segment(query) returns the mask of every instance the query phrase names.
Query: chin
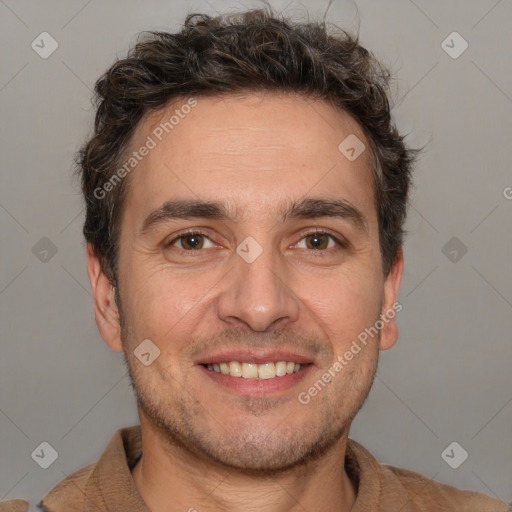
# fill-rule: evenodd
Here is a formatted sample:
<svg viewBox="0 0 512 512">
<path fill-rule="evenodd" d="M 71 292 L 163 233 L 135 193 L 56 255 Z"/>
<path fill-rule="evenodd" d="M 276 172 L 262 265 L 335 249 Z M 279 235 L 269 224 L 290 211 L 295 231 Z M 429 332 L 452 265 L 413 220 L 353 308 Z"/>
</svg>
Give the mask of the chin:
<svg viewBox="0 0 512 512">
<path fill-rule="evenodd" d="M 254 475 L 267 475 L 287 472 L 310 463 L 320 458 L 342 438 L 347 430 L 344 426 L 334 431 L 311 432 L 306 429 L 289 430 L 285 433 L 279 433 L 260 429 L 259 432 L 245 432 L 244 434 L 228 435 L 224 431 L 222 440 L 216 439 L 197 439 L 194 448 L 213 461 L 238 472 Z"/>
</svg>

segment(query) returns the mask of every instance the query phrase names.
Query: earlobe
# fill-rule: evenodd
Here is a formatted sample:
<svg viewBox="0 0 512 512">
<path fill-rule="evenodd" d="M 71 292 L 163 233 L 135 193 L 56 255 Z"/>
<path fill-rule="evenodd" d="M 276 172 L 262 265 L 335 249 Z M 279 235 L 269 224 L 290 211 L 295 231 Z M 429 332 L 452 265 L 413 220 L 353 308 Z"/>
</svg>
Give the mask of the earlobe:
<svg viewBox="0 0 512 512">
<path fill-rule="evenodd" d="M 113 350 L 118 352 L 122 352 L 122 346 L 120 333 L 119 314 L 115 298 L 115 289 L 113 285 L 102 270 L 100 262 L 89 242 L 87 245 L 87 270 L 91 286 L 93 297 L 96 323 L 101 336 L 107 345 Z"/>
<path fill-rule="evenodd" d="M 384 283 L 384 291 L 381 316 L 383 326 L 380 332 L 380 342 L 379 346 L 380 350 L 386 350 L 394 346 L 398 338 L 398 329 L 396 321 L 396 315 L 401 311 L 402 306 L 397 300 L 398 293 L 403 272 L 404 259 L 402 247 L 400 248 L 395 259 L 392 267 Z"/>
</svg>

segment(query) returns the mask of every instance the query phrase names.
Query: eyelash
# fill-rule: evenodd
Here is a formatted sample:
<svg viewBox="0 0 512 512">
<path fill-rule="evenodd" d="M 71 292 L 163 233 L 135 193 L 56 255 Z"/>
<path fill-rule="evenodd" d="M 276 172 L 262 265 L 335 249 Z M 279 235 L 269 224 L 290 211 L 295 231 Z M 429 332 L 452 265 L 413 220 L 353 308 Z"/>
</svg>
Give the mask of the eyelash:
<svg viewBox="0 0 512 512">
<path fill-rule="evenodd" d="M 320 255 L 320 253 L 330 252 L 332 250 L 338 250 L 347 248 L 348 244 L 347 242 L 338 238 L 329 232 L 321 230 L 313 230 L 302 235 L 299 241 L 300 241 L 309 236 L 317 234 L 322 235 L 326 235 L 336 242 L 339 246 L 335 248 L 316 250 L 312 249 L 308 251 L 316 254 L 314 255 Z M 173 244 L 179 240 L 188 236 L 195 235 L 203 236 L 211 241 L 210 237 L 205 233 L 198 230 L 192 230 L 190 231 L 182 232 L 172 240 L 164 244 L 165 249 L 171 248 Z M 197 253 L 197 257 L 199 254 L 205 250 L 192 250 L 177 248 L 180 251 L 190 254 Z"/>
</svg>

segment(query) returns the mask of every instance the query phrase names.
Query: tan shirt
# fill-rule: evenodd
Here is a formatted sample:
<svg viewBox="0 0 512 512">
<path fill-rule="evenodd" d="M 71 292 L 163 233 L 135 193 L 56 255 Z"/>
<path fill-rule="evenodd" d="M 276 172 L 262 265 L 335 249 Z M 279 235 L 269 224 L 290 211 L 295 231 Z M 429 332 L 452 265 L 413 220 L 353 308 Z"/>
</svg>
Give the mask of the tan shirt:
<svg viewBox="0 0 512 512">
<path fill-rule="evenodd" d="M 512 507 L 503 502 L 481 493 L 461 490 L 434 481 L 413 472 L 379 464 L 365 448 L 352 439 L 348 439 L 345 462 L 345 466 L 357 490 L 357 500 L 351 512 L 410 512 L 429 511 L 436 512 L 512 512 Z M 100 459 L 67 477 L 45 495 L 41 502 L 46 512 L 150 512 L 136 489 L 131 472 L 142 452 L 140 425 L 118 430 L 111 439 Z M 23 500 L 12 500 L 0 503 L 0 512 L 28 512 L 28 503 Z"/>
</svg>

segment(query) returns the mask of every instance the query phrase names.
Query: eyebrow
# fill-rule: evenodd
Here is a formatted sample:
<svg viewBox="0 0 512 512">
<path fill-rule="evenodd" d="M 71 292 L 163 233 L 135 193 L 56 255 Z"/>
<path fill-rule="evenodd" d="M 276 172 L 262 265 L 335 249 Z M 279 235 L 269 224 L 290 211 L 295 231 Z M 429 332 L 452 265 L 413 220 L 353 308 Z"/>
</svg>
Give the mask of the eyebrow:
<svg viewBox="0 0 512 512">
<path fill-rule="evenodd" d="M 145 219 L 139 232 L 139 236 L 143 236 L 158 225 L 171 220 L 181 219 L 200 218 L 219 220 L 236 221 L 240 216 L 240 210 L 218 201 L 209 201 L 177 199 L 167 201 L 159 208 L 150 213 Z M 288 201 L 279 211 L 281 223 L 289 220 L 327 217 L 341 219 L 349 222 L 361 233 L 368 234 L 368 225 L 365 217 L 361 211 L 344 199 L 331 199 L 307 198 L 297 201 Z"/>
</svg>

